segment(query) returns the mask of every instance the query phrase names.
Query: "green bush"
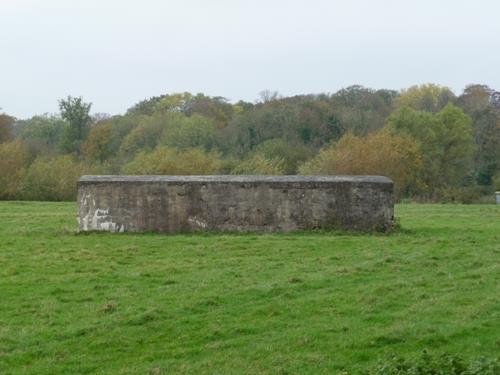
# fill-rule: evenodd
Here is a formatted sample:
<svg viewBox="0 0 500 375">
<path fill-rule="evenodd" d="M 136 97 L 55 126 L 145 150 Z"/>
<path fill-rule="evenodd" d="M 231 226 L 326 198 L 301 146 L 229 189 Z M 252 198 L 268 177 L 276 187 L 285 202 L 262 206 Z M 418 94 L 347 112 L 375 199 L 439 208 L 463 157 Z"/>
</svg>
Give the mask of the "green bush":
<svg viewBox="0 0 500 375">
<path fill-rule="evenodd" d="M 444 354 L 440 356 L 433 356 L 425 351 L 420 357 L 408 359 L 395 355 L 388 359 L 380 362 L 373 368 L 363 373 L 366 375 L 500 375 L 500 364 L 497 359 L 491 360 L 483 358 L 477 358 L 467 361 L 455 355 Z"/>
<path fill-rule="evenodd" d="M 217 174 L 223 169 L 224 165 L 221 156 L 218 152 L 212 151 L 207 153 L 200 149 L 194 149 L 178 150 L 174 148 L 164 147 L 158 147 L 152 152 L 141 152 L 129 163 L 122 168 L 122 174 L 141 175 L 204 175 Z"/>
<path fill-rule="evenodd" d="M 236 165 L 231 172 L 231 174 L 244 175 L 283 175 L 285 168 L 285 163 L 282 158 L 278 158 L 268 159 L 263 156 L 258 154 L 254 154 L 249 158 L 242 161 Z"/>
<path fill-rule="evenodd" d="M 275 160 L 279 159 L 283 160 L 283 173 L 285 174 L 292 175 L 297 173 L 297 169 L 299 164 L 303 163 L 311 157 L 312 157 L 312 151 L 307 148 L 304 144 L 298 142 L 292 143 L 279 138 L 277 139 L 272 139 L 265 141 L 257 146 L 251 154 L 254 155 L 260 155 L 267 159 L 271 159 Z"/>
<path fill-rule="evenodd" d="M 481 188 L 477 186 L 469 186 L 467 187 L 449 187 L 438 190 L 436 200 L 442 203 L 461 203 L 468 204 L 479 203 L 483 194 Z"/>
<path fill-rule="evenodd" d="M 65 155 L 52 158 L 44 157 L 40 157 L 35 160 L 28 169 L 21 183 L 20 190 L 20 197 L 25 200 L 58 201 L 71 201 L 76 199 L 76 185 L 78 180 L 82 175 L 89 174 L 100 173 L 99 169 L 88 164 L 77 161 L 71 156 Z"/>
<path fill-rule="evenodd" d="M 30 162 L 32 158 L 27 144 L 20 140 L 6 143 L 0 143 L 0 199 L 14 199 L 18 198 L 19 190 L 20 185 L 25 175 Z"/>
</svg>

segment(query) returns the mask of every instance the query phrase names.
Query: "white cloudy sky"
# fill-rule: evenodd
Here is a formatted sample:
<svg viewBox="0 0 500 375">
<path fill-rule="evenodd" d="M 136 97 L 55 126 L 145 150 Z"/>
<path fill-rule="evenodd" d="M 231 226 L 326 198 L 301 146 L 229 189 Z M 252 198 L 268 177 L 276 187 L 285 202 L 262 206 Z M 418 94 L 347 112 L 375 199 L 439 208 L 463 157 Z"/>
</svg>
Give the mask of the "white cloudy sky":
<svg viewBox="0 0 500 375">
<path fill-rule="evenodd" d="M 187 0 L 0 0 L 0 106 L 5 112 L 20 117 L 57 111 L 57 100 L 68 95 L 81 96 L 93 103 L 94 112 L 120 113 L 143 98 L 170 92 L 190 91 L 224 96 L 232 100 L 254 100 L 263 89 L 277 90 L 282 94 L 333 92 L 352 83 L 371 87 L 399 89 L 417 83 L 433 82 L 448 86 L 458 92 L 468 83 L 485 83 L 500 90 L 500 0 Z"/>
</svg>

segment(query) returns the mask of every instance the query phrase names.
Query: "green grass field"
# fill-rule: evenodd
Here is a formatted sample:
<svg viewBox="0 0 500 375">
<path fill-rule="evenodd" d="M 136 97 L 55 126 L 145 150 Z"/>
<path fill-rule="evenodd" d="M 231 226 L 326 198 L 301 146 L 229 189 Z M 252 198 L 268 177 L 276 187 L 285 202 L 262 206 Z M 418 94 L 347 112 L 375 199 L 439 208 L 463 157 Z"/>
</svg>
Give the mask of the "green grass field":
<svg viewBox="0 0 500 375">
<path fill-rule="evenodd" d="M 449 352 L 468 358 L 478 356 L 497 357 L 500 351 L 500 205 L 399 205 L 396 212 L 403 229 L 390 235 L 362 235 L 323 233 L 220 235 L 146 235 L 76 234 L 76 206 L 70 203 L 32 203 L 0 202 L 0 374 L 331 374 L 346 369 L 353 373 L 368 368 L 392 353 L 416 355 L 426 348 L 435 353 Z"/>
</svg>

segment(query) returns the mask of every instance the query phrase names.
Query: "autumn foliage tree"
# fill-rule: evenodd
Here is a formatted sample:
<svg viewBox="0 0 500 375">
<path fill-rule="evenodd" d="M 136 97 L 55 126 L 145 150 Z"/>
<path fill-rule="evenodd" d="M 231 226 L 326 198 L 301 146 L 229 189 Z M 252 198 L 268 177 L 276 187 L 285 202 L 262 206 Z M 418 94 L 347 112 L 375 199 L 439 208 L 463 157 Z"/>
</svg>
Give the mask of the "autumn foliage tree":
<svg viewBox="0 0 500 375">
<path fill-rule="evenodd" d="M 459 196 L 478 197 L 491 193 L 500 176 L 500 93 L 485 85 L 468 85 L 458 97 L 448 87 L 425 83 L 401 90 L 373 89 L 357 85 L 345 87 L 334 93 L 306 94 L 285 97 L 267 90 L 254 102 L 240 101 L 233 104 L 223 97 L 184 92 L 160 95 L 139 102 L 122 115 L 90 115 L 91 105 L 81 98 L 69 97 L 60 101 L 60 113 L 36 116 L 24 121 L 0 114 L 0 197 L 11 199 L 53 199 L 72 196 L 75 188 L 65 190 L 65 181 L 75 181 L 76 173 L 92 171 L 109 174 L 295 174 L 299 173 L 326 174 L 385 174 L 394 179 L 398 196 L 417 196 L 421 199 L 465 201 Z M 65 170 L 72 179 L 65 179 Z M 42 187 L 37 188 L 38 179 Z"/>
<path fill-rule="evenodd" d="M 101 123 L 103 124 L 98 124 L 91 129 L 88 136 L 82 145 L 82 152 L 86 159 L 96 161 L 103 162 L 111 156 L 112 152 L 111 145 L 113 141 L 112 136 L 112 123 L 106 122 Z"/>
<path fill-rule="evenodd" d="M 365 137 L 356 136 L 351 133 L 346 134 L 337 142 L 321 150 L 316 157 L 302 165 L 299 169 L 301 175 L 336 175 L 340 174 L 351 175 L 382 175 L 390 177 L 395 182 L 395 193 L 399 198 L 404 193 L 418 192 L 423 186 L 419 178 L 422 167 L 422 162 L 418 146 L 410 136 L 391 134 L 387 128 L 376 133 L 371 134 Z"/>
</svg>

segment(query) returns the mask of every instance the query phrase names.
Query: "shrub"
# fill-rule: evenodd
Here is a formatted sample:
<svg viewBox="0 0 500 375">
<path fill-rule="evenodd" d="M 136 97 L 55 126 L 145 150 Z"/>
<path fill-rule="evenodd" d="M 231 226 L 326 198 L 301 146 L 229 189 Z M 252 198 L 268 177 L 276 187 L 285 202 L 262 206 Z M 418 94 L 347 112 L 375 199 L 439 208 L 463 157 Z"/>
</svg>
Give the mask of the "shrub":
<svg viewBox="0 0 500 375">
<path fill-rule="evenodd" d="M 248 175 L 283 175 L 285 168 L 285 161 L 281 158 L 275 158 L 269 159 L 259 154 L 255 154 L 247 159 L 239 163 L 231 172 L 231 174 Z"/>
<path fill-rule="evenodd" d="M 19 188 L 21 182 L 25 174 L 31 160 L 31 155 L 29 151 L 29 147 L 23 142 L 17 139 L 17 141 L 0 144 L 0 199 L 14 199 L 18 198 Z"/>
<path fill-rule="evenodd" d="M 133 160 L 122 168 L 122 173 L 126 174 L 167 175 L 198 175 L 217 174 L 223 169 L 224 164 L 219 153 L 215 151 L 208 152 L 198 149 L 177 150 L 173 148 L 163 147 L 158 147 L 153 151 L 148 153 L 144 152 L 138 153 Z"/>
<path fill-rule="evenodd" d="M 496 191 L 500 191 L 500 172 L 499 172 L 495 174 L 492 179 L 492 183 L 495 190 Z"/>
<path fill-rule="evenodd" d="M 364 373 L 366 375 L 500 375 L 500 363 L 496 360 L 490 360 L 483 358 L 477 358 L 467 361 L 455 355 L 444 354 L 440 356 L 433 356 L 425 352 L 420 357 L 407 359 L 395 355 L 387 360 L 379 362 L 374 368 L 369 370 Z"/>
<path fill-rule="evenodd" d="M 462 203 L 467 204 L 478 203 L 481 201 L 482 193 L 481 188 L 477 186 L 469 186 L 467 187 L 450 187 L 441 189 L 437 191 L 437 200 L 443 203 Z"/>
<path fill-rule="evenodd" d="M 61 201 L 71 201 L 76 199 L 76 185 L 79 178 L 85 174 L 91 174 L 100 172 L 97 168 L 85 163 L 79 162 L 68 155 L 51 158 L 45 157 L 38 157 L 29 168 L 26 173 L 22 181 L 20 188 L 21 197 L 26 200 Z"/>
<path fill-rule="evenodd" d="M 395 193 L 398 198 L 405 192 L 411 192 L 420 190 L 422 185 L 418 177 L 422 167 L 422 163 L 418 147 L 411 137 L 404 135 L 395 135 L 386 130 L 363 137 L 359 137 L 352 134 L 346 134 L 336 143 L 324 149 L 314 158 L 299 167 L 299 174 L 318 174 L 381 175 L 390 177 L 395 182 Z"/>
<path fill-rule="evenodd" d="M 288 142 L 283 139 L 272 139 L 265 141 L 257 146 L 252 153 L 262 155 L 267 159 L 281 159 L 283 162 L 283 174 L 296 174 L 297 172 L 298 165 L 306 161 L 311 156 L 311 152 L 304 144 L 297 142 Z"/>
</svg>

